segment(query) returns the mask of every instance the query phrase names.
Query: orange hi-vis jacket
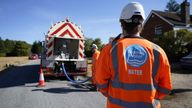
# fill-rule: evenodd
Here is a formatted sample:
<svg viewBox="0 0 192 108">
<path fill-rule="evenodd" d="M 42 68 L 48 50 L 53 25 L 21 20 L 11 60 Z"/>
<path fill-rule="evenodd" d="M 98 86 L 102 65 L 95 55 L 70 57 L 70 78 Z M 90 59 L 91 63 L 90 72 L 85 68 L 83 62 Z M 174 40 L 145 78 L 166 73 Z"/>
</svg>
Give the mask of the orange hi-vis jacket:
<svg viewBox="0 0 192 108">
<path fill-rule="evenodd" d="M 96 76 L 96 80 L 97 86 L 99 90 L 103 95 L 107 97 L 107 108 L 161 108 L 160 104 L 158 100 L 164 97 L 169 94 L 172 88 L 171 79 L 170 67 L 168 59 L 164 51 L 160 47 L 153 43 L 149 41 L 142 38 L 122 38 L 106 45 L 101 52 L 100 56 L 97 63 Z"/>
<path fill-rule="evenodd" d="M 96 64 L 99 57 L 100 51 L 96 50 L 93 55 L 92 58 L 92 83 L 95 84 L 96 84 L 95 77 L 96 69 L 96 65 L 98 64 Z"/>
</svg>

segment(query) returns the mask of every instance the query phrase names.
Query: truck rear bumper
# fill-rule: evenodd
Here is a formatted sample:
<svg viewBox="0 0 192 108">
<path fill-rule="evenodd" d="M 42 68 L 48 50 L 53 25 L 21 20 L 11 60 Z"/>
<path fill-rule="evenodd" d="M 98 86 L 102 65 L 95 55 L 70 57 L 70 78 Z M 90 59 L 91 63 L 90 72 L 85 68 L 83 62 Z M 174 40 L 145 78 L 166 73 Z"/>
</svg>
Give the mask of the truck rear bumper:
<svg viewBox="0 0 192 108">
<path fill-rule="evenodd" d="M 44 76 L 66 76 L 62 73 L 44 73 Z M 85 72 L 83 73 L 70 73 L 67 75 L 74 76 L 86 76 L 88 74 Z"/>
<path fill-rule="evenodd" d="M 44 76 L 65 76 L 63 72 L 57 73 L 56 73 L 51 69 L 45 68 L 47 69 L 42 69 L 44 74 Z M 87 72 L 68 72 L 68 75 L 71 76 L 86 76 L 87 74 Z"/>
</svg>

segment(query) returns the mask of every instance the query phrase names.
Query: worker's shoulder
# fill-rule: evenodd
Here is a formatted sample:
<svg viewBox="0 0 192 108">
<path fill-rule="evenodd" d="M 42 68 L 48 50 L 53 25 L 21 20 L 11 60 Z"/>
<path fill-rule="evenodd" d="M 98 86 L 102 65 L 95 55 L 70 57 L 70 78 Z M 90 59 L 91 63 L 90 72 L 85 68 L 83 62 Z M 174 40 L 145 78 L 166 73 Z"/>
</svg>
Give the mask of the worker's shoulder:
<svg viewBox="0 0 192 108">
<path fill-rule="evenodd" d="M 104 46 L 101 51 L 105 51 L 103 50 L 107 51 L 105 50 L 110 50 L 111 46 L 112 48 L 112 43 L 108 43 L 105 45 Z"/>
<path fill-rule="evenodd" d="M 162 47 L 157 44 L 150 41 L 147 41 L 151 43 L 153 50 L 157 51 L 158 52 L 163 55 L 165 55 L 166 54 Z"/>
<path fill-rule="evenodd" d="M 100 51 L 98 49 L 95 53 L 96 55 L 100 54 Z"/>
<path fill-rule="evenodd" d="M 110 53 L 111 45 L 112 47 L 111 43 L 106 43 L 108 44 L 104 45 L 99 54 L 99 55 L 103 56 L 101 55 L 108 55 Z"/>
</svg>

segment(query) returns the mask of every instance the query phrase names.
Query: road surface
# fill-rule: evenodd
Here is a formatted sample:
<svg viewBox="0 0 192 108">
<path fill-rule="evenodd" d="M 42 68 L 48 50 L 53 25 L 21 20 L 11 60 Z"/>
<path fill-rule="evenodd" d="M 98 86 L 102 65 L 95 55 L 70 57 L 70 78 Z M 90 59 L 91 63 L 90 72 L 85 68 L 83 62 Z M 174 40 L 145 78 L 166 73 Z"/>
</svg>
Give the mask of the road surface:
<svg viewBox="0 0 192 108">
<path fill-rule="evenodd" d="M 30 62 L 24 65 L 9 70 L 0 74 L 0 108 L 106 108 L 106 99 L 98 92 L 93 92 L 88 89 L 89 86 L 85 85 L 76 86 L 71 84 L 65 80 L 53 79 L 46 79 L 46 86 L 41 88 L 35 87 L 38 83 L 39 77 L 38 73 L 39 69 L 39 60 L 31 60 Z M 172 73 L 173 90 L 173 94 L 169 96 L 165 99 L 161 101 L 162 108 L 192 108 L 192 100 L 191 102 L 192 96 L 192 74 L 184 74 Z"/>
<path fill-rule="evenodd" d="M 46 87 L 43 87 L 39 88 L 35 86 L 38 84 L 39 76 L 38 77 L 39 66 L 39 60 L 31 60 L 30 62 L 26 64 L 16 68 L 12 69 L 9 70 L 0 74 L 0 108 L 105 108 L 106 104 L 106 99 L 98 92 L 93 91 L 89 91 L 88 86 L 85 85 L 77 86 L 70 84 L 65 80 L 61 80 L 57 79 L 52 80 L 50 79 L 46 81 Z"/>
</svg>

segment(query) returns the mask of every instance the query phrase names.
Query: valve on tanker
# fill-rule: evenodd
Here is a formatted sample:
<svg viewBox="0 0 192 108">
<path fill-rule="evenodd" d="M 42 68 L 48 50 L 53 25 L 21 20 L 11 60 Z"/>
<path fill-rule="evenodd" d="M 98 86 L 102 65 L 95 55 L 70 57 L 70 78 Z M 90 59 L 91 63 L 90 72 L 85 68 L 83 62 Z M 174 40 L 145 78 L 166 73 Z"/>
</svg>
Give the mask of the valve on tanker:
<svg viewBox="0 0 192 108">
<path fill-rule="evenodd" d="M 60 56 L 61 59 L 65 59 L 65 55 L 62 50 Z"/>
</svg>

